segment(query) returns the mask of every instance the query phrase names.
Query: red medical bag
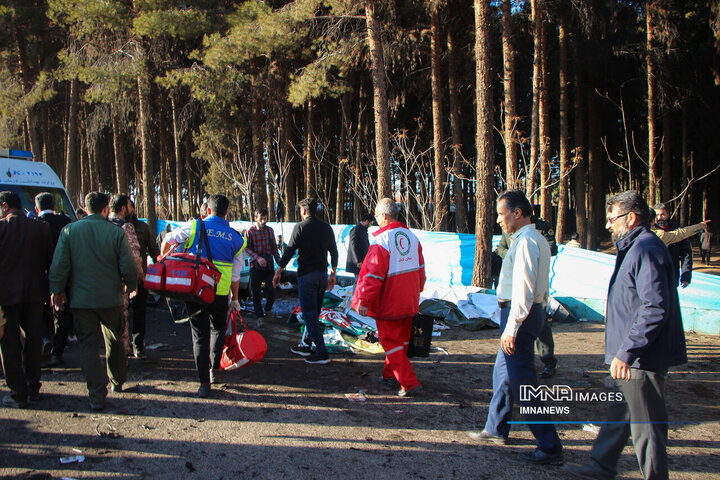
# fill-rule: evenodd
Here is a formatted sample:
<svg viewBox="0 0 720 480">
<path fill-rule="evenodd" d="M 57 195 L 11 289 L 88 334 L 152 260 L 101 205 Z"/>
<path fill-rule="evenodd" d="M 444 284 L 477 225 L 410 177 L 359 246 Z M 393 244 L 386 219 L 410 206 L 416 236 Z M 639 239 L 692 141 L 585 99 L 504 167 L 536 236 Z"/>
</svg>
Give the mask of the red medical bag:
<svg viewBox="0 0 720 480">
<path fill-rule="evenodd" d="M 197 303 L 213 303 L 221 274 L 212 262 L 212 257 L 203 222 L 199 220 L 199 235 L 197 255 L 185 253 L 173 253 L 174 248 L 165 256 L 160 258 L 157 263 L 149 265 L 147 271 L 144 282 L 145 288 L 163 296 L 177 298 Z M 208 259 L 201 258 L 204 244 Z"/>
<path fill-rule="evenodd" d="M 257 362 L 263 358 L 267 350 L 267 344 L 264 338 L 259 332 L 248 329 L 239 313 L 234 311 L 229 313 L 226 329 L 226 333 L 223 350 L 220 362 L 220 368 L 226 371 L 238 369 Z M 239 319 L 245 331 L 238 332 L 237 329 L 236 319 Z"/>
</svg>

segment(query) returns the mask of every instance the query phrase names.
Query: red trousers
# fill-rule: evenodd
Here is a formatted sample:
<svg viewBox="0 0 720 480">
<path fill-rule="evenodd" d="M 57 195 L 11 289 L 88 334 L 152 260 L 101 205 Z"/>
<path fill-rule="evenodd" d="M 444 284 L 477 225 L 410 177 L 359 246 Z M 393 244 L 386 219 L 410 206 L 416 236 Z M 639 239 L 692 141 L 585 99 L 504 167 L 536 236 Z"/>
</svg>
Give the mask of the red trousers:
<svg viewBox="0 0 720 480">
<path fill-rule="evenodd" d="M 387 379 L 394 377 L 406 391 L 421 385 L 418 380 L 407 356 L 407 351 L 412 329 L 412 317 L 400 320 L 377 320 L 377 326 L 380 343 L 386 353 L 385 362 L 383 372 L 383 377 Z"/>
</svg>

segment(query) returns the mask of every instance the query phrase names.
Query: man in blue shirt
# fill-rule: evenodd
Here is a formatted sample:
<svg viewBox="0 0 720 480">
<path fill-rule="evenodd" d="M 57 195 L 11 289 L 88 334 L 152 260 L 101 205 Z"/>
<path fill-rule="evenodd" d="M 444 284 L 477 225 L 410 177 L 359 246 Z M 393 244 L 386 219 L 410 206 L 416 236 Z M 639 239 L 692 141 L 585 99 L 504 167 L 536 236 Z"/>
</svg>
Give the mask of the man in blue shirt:
<svg viewBox="0 0 720 480">
<path fill-rule="evenodd" d="M 212 195 L 207 202 L 207 216 L 203 219 L 213 263 L 221 271 L 221 278 L 218 285 L 214 302 L 208 305 L 188 303 L 188 311 L 197 313 L 191 316 L 190 320 L 193 342 L 193 351 L 200 382 L 197 395 L 201 398 L 209 397 L 211 383 L 218 383 L 220 363 L 225 334 L 229 295 L 230 295 L 229 309 L 240 311 L 238 296 L 240 274 L 242 267 L 242 252 L 246 245 L 246 239 L 238 232 L 231 227 L 226 219 L 229 203 L 228 198 L 222 195 Z M 196 254 L 200 235 L 199 221 L 192 221 L 168 233 L 164 238 L 161 251 L 164 255 L 169 250 L 171 245 L 184 243 L 186 252 Z M 202 258 L 208 258 L 207 253 L 203 247 Z"/>
</svg>

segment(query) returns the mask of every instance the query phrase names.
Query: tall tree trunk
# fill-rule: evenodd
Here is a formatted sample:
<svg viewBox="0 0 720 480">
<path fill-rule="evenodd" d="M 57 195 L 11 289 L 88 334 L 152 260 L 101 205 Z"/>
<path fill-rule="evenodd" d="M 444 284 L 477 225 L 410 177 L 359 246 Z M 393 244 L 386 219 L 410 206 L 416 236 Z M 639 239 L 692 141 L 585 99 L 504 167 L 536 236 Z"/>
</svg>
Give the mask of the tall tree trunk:
<svg viewBox="0 0 720 480">
<path fill-rule="evenodd" d="M 276 163 L 273 159 L 273 149 L 271 144 L 272 140 L 270 135 L 266 135 L 263 141 L 264 145 L 264 149 L 267 153 L 268 157 L 266 162 L 268 171 L 268 177 L 272 179 L 267 184 L 267 192 L 268 216 L 270 221 L 276 221 L 275 209 L 276 199 L 276 195 L 281 195 L 281 192 L 276 191 L 275 185 L 276 171 Z"/>
<path fill-rule="evenodd" d="M 180 146 L 180 137 L 179 132 L 176 99 L 176 94 L 172 91 L 170 97 L 171 103 L 173 134 L 174 145 L 175 165 L 175 206 L 174 219 L 179 222 L 182 218 L 182 166 Z"/>
<path fill-rule="evenodd" d="M 317 199 L 317 179 L 319 172 L 316 168 L 314 153 L 314 119 L 313 110 L 314 108 L 313 99 L 308 100 L 306 128 L 306 134 L 304 150 L 305 168 L 305 193 L 306 197 L 312 197 Z"/>
<path fill-rule="evenodd" d="M 365 88 L 365 84 L 361 78 L 359 87 L 358 102 L 357 137 L 353 170 L 354 174 L 354 188 L 353 205 L 354 219 L 352 223 L 358 222 L 364 208 L 362 201 L 362 189 L 360 185 L 363 172 L 361 167 L 362 157 L 365 147 L 365 143 L 369 135 L 368 129 L 368 124 L 365 113 L 367 98 Z"/>
<path fill-rule="evenodd" d="M 511 4 L 510 0 L 502 0 L 502 29 L 503 63 L 504 73 L 503 77 L 504 95 L 504 123 L 503 136 L 506 154 L 506 181 L 508 189 L 515 189 L 518 185 L 518 148 L 515 141 L 515 129 L 517 120 L 515 94 L 515 59 L 516 53 L 512 41 L 513 36 L 512 29 Z"/>
<path fill-rule="evenodd" d="M 541 12 L 542 0 L 531 0 L 531 4 L 533 28 L 533 42 L 534 46 L 533 63 L 532 94 L 531 130 L 530 141 L 530 158 L 528 168 L 526 175 L 526 195 L 530 200 L 531 203 L 535 203 L 536 175 L 538 166 L 539 148 L 539 114 L 540 92 L 542 85 L 542 27 L 543 21 Z"/>
<path fill-rule="evenodd" d="M 33 80 L 32 81 L 27 54 L 26 42 L 24 33 L 19 25 L 15 25 L 14 33 L 18 54 L 18 60 L 21 77 L 21 86 L 24 94 L 27 95 L 31 92 Z M 35 106 L 30 106 L 26 108 L 26 127 L 30 144 L 30 149 L 34 156 L 34 161 L 44 161 L 43 155 L 42 142 L 40 131 L 40 119 Z"/>
<path fill-rule="evenodd" d="M 79 205 L 83 203 L 82 193 L 80 181 L 81 177 L 79 152 L 78 110 L 80 85 L 78 79 L 74 78 L 71 82 L 70 89 L 70 97 L 68 119 L 68 129 L 65 178 L 65 184 L 70 197 L 75 204 Z"/>
<path fill-rule="evenodd" d="M 492 177 L 494 169 L 493 106 L 493 94 L 492 89 L 493 67 L 491 49 L 491 20 L 490 5 L 487 0 L 474 0 L 475 17 L 476 103 L 477 114 L 476 137 L 476 181 L 477 185 L 476 196 L 476 235 L 475 260 L 472 285 L 489 289 L 491 280 L 491 263 L 494 199 L 492 184 Z"/>
<path fill-rule="evenodd" d="M 672 156 L 671 143 L 671 109 L 665 105 L 663 108 L 663 117 L 662 121 L 663 127 L 663 135 L 662 148 L 663 152 L 662 161 L 662 194 L 659 200 L 661 202 L 670 200 L 673 196 Z"/>
<path fill-rule="evenodd" d="M 345 173 L 348 163 L 348 133 L 350 129 L 348 114 L 351 100 L 350 93 L 345 92 L 341 99 L 341 130 L 339 144 L 338 167 L 338 173 L 336 197 L 335 220 L 335 224 L 344 224 L 344 219 L 345 190 L 346 188 Z"/>
<path fill-rule="evenodd" d="M 375 10 L 376 0 L 365 0 L 365 6 L 369 48 L 372 62 L 373 96 L 375 127 L 376 158 L 378 183 L 378 199 L 392 196 L 389 145 L 388 108 L 383 49 L 380 27 Z"/>
<path fill-rule="evenodd" d="M 657 154 L 655 124 L 656 98 L 656 90 L 654 49 L 655 7 L 655 0 L 648 0 L 646 7 L 646 36 L 647 40 L 646 51 L 646 59 L 648 94 L 648 173 L 648 202 L 651 206 L 658 202 L 657 195 L 658 180 L 657 177 Z"/>
<path fill-rule="evenodd" d="M 283 160 L 284 167 L 290 171 L 286 172 L 285 181 L 284 203 L 285 215 L 285 221 L 291 222 L 296 221 L 295 210 L 295 204 L 297 197 L 296 186 L 294 172 L 294 160 L 291 160 L 289 164 L 285 160 L 289 158 L 290 140 L 289 136 L 291 115 L 288 103 L 283 100 L 281 108 L 281 116 L 278 136 L 280 140 L 279 152 Z"/>
<path fill-rule="evenodd" d="M 262 108 L 261 95 L 258 77 L 258 60 L 254 58 L 252 69 L 252 103 L 251 124 L 252 150 L 253 162 L 255 166 L 255 174 L 253 184 L 253 204 L 255 209 L 262 208 L 268 208 L 268 201 L 265 162 L 263 156 L 262 121 Z M 255 212 L 250 212 L 251 219 Z"/>
<path fill-rule="evenodd" d="M 439 0 L 433 0 L 431 7 L 431 78 L 432 100 L 434 169 L 435 173 L 434 204 L 434 215 L 433 230 L 438 231 L 447 231 L 447 222 L 449 213 L 447 175 L 445 163 L 443 119 L 440 54 L 441 45 L 439 11 Z"/>
<path fill-rule="evenodd" d="M 455 199 L 455 217 L 456 229 L 458 233 L 468 233 L 467 203 L 465 194 L 462 183 L 461 175 L 464 169 L 464 160 L 461 152 L 462 146 L 462 142 L 460 120 L 460 103 L 458 89 L 457 60 L 456 56 L 454 34 L 452 25 L 448 23 L 447 41 L 448 55 L 448 77 L 450 112 L 450 119 L 452 139 L 452 154 L 453 162 L 452 166 L 453 178 L 453 192 Z"/>
<path fill-rule="evenodd" d="M 559 81 L 560 103 L 559 107 L 560 125 L 560 150 L 559 154 L 560 168 L 559 172 L 560 176 L 558 190 L 558 210 L 556 230 L 556 243 L 563 243 L 568 236 L 568 220 L 569 200 L 568 196 L 569 182 L 569 133 L 568 120 L 569 116 L 568 71 L 567 44 L 566 20 L 564 16 L 560 15 L 558 23 L 559 53 Z"/>
<path fill-rule="evenodd" d="M 196 199 L 195 197 L 196 193 L 193 184 L 193 176 L 191 170 L 191 155 L 192 147 L 191 134 L 188 130 L 184 136 L 185 150 L 185 176 L 187 180 L 188 200 L 188 218 L 194 218 L 196 215 Z"/>
<path fill-rule="evenodd" d="M 574 122 L 574 178 L 575 182 L 574 189 L 575 205 L 576 231 L 578 235 L 578 240 L 584 249 L 587 245 L 587 225 L 586 202 L 586 156 L 585 139 L 583 95 L 585 90 L 582 79 L 581 68 L 579 61 L 577 44 L 575 44 L 573 51 L 575 68 L 574 71 L 574 111 L 575 115 Z"/>
<path fill-rule="evenodd" d="M 552 196 L 550 186 L 551 171 L 550 130 L 549 97 L 548 91 L 549 84 L 546 25 L 545 16 L 545 0 L 536 0 L 538 7 L 538 16 L 536 20 L 540 22 L 541 48 L 541 68 L 539 98 L 539 142 L 541 169 L 541 190 L 540 194 L 541 216 L 552 225 L 554 222 L 551 201 Z"/>
<path fill-rule="evenodd" d="M 147 72 L 143 71 L 138 75 L 137 79 L 139 99 L 139 116 L 142 156 L 143 197 L 145 205 L 145 216 L 152 236 L 156 236 L 156 224 L 157 218 L 155 204 L 156 200 L 155 191 L 153 162 L 150 137 L 151 121 L 150 94 L 150 80 Z"/>
<path fill-rule="evenodd" d="M 167 133 L 167 115 L 158 97 L 155 100 L 156 109 L 155 110 L 158 118 L 159 158 L 160 176 L 159 174 L 160 188 L 160 200 L 159 204 L 160 210 L 160 214 L 165 218 L 171 217 L 169 191 L 170 184 L 168 175 L 170 151 Z"/>
<path fill-rule="evenodd" d="M 115 162 L 116 174 L 116 187 L 118 192 L 129 192 L 129 181 L 128 170 L 124 154 L 122 143 L 122 139 L 121 122 L 117 110 L 118 107 L 113 103 L 111 105 L 111 118 L 113 139 L 113 150 Z"/>
<path fill-rule="evenodd" d="M 603 184 L 599 142 L 600 136 L 598 112 L 596 96 L 592 93 L 587 96 L 589 111 L 589 144 L 588 167 L 589 188 L 588 193 L 588 249 L 595 250 L 599 249 L 599 221 L 600 215 L 604 214 L 603 190 L 602 189 Z"/>
<path fill-rule="evenodd" d="M 680 189 L 681 191 L 685 189 L 689 181 L 689 165 L 687 140 L 687 114 L 685 105 L 683 103 L 681 110 L 681 144 L 682 166 L 682 172 Z M 689 225 L 689 213 L 688 209 L 689 205 L 688 198 L 689 192 L 685 192 L 681 199 L 680 218 L 681 225 Z"/>
</svg>

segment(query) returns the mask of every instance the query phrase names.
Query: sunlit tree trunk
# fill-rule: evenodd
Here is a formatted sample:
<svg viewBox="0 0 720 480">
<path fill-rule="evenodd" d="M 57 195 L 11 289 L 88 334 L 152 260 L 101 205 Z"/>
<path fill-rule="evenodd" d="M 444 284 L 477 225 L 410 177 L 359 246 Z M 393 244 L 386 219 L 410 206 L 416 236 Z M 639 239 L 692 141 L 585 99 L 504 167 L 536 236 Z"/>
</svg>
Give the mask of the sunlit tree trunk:
<svg viewBox="0 0 720 480">
<path fill-rule="evenodd" d="M 264 208 L 268 208 L 268 202 L 265 161 L 263 157 L 262 118 L 263 116 L 260 88 L 264 88 L 259 84 L 257 69 L 258 71 L 257 59 L 253 61 L 251 86 L 252 106 L 251 119 L 252 153 L 252 158 L 255 168 L 255 174 L 253 184 L 253 209 Z M 251 210 L 250 214 L 251 218 L 255 214 Z"/>
<path fill-rule="evenodd" d="M 656 85 L 655 72 L 656 68 L 653 49 L 654 39 L 654 15 L 655 13 L 654 0 L 648 0 L 646 7 L 646 61 L 648 92 L 648 146 L 648 202 L 651 206 L 658 202 L 657 193 L 658 186 L 657 171 L 657 151 L 655 125 L 656 112 Z"/>
<path fill-rule="evenodd" d="M 453 29 L 451 24 L 448 24 L 447 42 L 448 52 L 448 78 L 450 113 L 450 120 L 452 139 L 452 151 L 453 191 L 455 202 L 455 215 L 456 229 L 458 233 L 467 233 L 468 229 L 467 206 L 466 195 L 462 184 L 461 175 L 464 169 L 464 160 L 461 153 L 462 143 L 460 119 L 460 103 L 458 91 L 458 87 L 457 62 Z"/>
<path fill-rule="evenodd" d="M 474 0 L 475 19 L 476 101 L 477 122 L 476 127 L 476 149 L 477 153 L 476 168 L 476 236 L 475 259 L 472 285 L 489 288 L 491 279 L 492 230 L 494 215 L 494 192 L 492 186 L 492 178 L 494 167 L 493 110 L 493 99 L 492 84 L 493 74 L 491 48 L 491 17 L 489 0 Z"/>
<path fill-rule="evenodd" d="M 688 183 L 689 179 L 689 166 L 687 138 L 687 116 L 685 104 L 683 105 L 681 111 L 681 138 L 682 172 L 680 190 L 684 190 Z M 681 225 L 689 225 L 689 216 L 688 214 L 689 204 L 688 200 L 689 196 L 689 192 L 685 192 L 685 195 L 682 196 L 680 212 L 680 221 Z"/>
<path fill-rule="evenodd" d="M 574 189 L 575 205 L 576 231 L 578 235 L 578 240 L 584 249 L 587 244 L 587 225 L 586 202 L 586 150 L 585 146 L 584 109 L 583 100 L 584 88 L 577 53 L 577 45 L 575 45 L 574 54 L 575 71 L 574 72 L 574 112 L 575 116 L 574 121 L 574 178 L 575 182 Z"/>
<path fill-rule="evenodd" d="M 366 20 L 367 24 L 369 49 L 372 62 L 372 73 L 374 93 L 373 97 L 375 124 L 375 136 L 378 191 L 378 198 L 391 197 L 392 193 L 390 169 L 388 113 L 387 91 L 385 75 L 385 68 L 380 27 L 375 11 L 376 0 L 365 0 Z"/>
<path fill-rule="evenodd" d="M 445 231 L 447 227 L 447 221 L 449 213 L 448 204 L 448 196 L 447 173 L 445 167 L 445 157 L 442 98 L 441 67 L 440 52 L 441 46 L 439 10 L 439 0 L 433 0 L 430 13 L 431 21 L 431 79 L 432 101 L 433 127 L 434 178 L 434 209 L 433 230 L 438 231 Z"/>
<path fill-rule="evenodd" d="M 335 224 L 341 224 L 345 223 L 344 214 L 346 179 L 345 171 L 347 171 L 348 161 L 348 133 L 350 129 L 348 113 L 350 108 L 351 94 L 346 92 L 341 99 L 341 117 L 342 119 L 339 143 L 338 168 L 338 174 L 336 195 Z"/>
<path fill-rule="evenodd" d="M 304 150 L 305 170 L 305 195 L 308 197 L 312 197 L 317 198 L 317 177 L 319 172 L 316 171 L 314 157 L 314 122 L 313 109 L 314 107 L 312 99 L 309 99 L 307 107 L 306 134 Z"/>
<path fill-rule="evenodd" d="M 71 82 L 70 87 L 68 122 L 65 181 L 65 185 L 67 189 L 69 196 L 76 205 L 80 205 L 83 201 L 80 180 L 79 138 L 78 129 L 78 109 L 80 85 L 78 79 L 74 78 Z"/>
<path fill-rule="evenodd" d="M 111 116 L 113 140 L 113 148 L 116 172 L 116 187 L 118 192 L 129 192 L 129 178 L 128 169 L 124 152 L 122 140 L 123 136 L 121 126 L 121 121 L 117 112 L 118 107 L 114 104 L 111 104 Z"/>
<path fill-rule="evenodd" d="M 174 144 L 175 166 L 175 209 L 174 218 L 178 221 L 182 220 L 182 202 L 183 198 L 182 193 L 182 163 L 180 147 L 180 140 L 176 100 L 176 95 L 172 91 L 170 96 L 172 113 L 173 135 Z"/>
<path fill-rule="evenodd" d="M 150 140 L 151 119 L 150 102 L 150 80 L 147 72 L 142 71 L 137 78 L 138 91 L 139 95 L 139 117 L 141 139 L 143 182 L 143 194 L 145 206 L 145 215 L 152 236 L 156 236 L 156 222 L 157 218 L 155 204 L 156 200 L 155 195 L 154 172 Z"/>
<path fill-rule="evenodd" d="M 587 248 L 594 250 L 599 249 L 599 217 L 604 214 L 603 189 L 603 174 L 601 164 L 599 138 L 600 140 L 600 130 L 596 95 L 591 93 L 588 97 L 589 125 L 588 186 L 588 237 Z"/>
<path fill-rule="evenodd" d="M 563 243 L 569 236 L 567 224 L 568 220 L 569 200 L 568 196 L 569 180 L 569 157 L 570 153 L 569 142 L 569 130 L 568 123 L 569 113 L 568 76 L 567 37 L 565 17 L 561 15 L 558 20 L 559 56 L 559 85 L 560 99 L 559 103 L 560 131 L 560 148 L 559 155 L 560 167 L 559 172 L 560 176 L 558 188 L 558 215 L 556 229 L 556 243 Z"/>
<path fill-rule="evenodd" d="M 659 202 L 667 201 L 673 198 L 672 156 L 671 143 L 671 109 L 665 105 L 663 108 L 663 117 L 662 121 L 663 127 L 663 135 L 662 148 L 663 152 L 662 161 L 662 193 L 659 199 Z"/>
<path fill-rule="evenodd" d="M 504 125 L 503 134 L 506 156 L 505 168 L 507 189 L 515 189 L 518 185 L 518 147 L 515 141 L 516 124 L 517 120 L 515 94 L 515 58 L 516 54 L 512 40 L 513 36 L 512 29 L 511 4 L 510 0 L 502 0 L 502 30 L 503 62 L 504 110 Z"/>
<path fill-rule="evenodd" d="M 551 206 L 550 172 L 551 162 L 550 139 L 550 124 L 548 84 L 549 83 L 546 27 L 545 14 L 545 0 L 535 0 L 538 7 L 538 15 L 536 19 L 540 24 L 540 52 L 541 66 L 539 98 L 539 144 L 541 179 L 541 190 L 540 195 L 541 217 L 553 225 L 553 214 Z"/>
</svg>

